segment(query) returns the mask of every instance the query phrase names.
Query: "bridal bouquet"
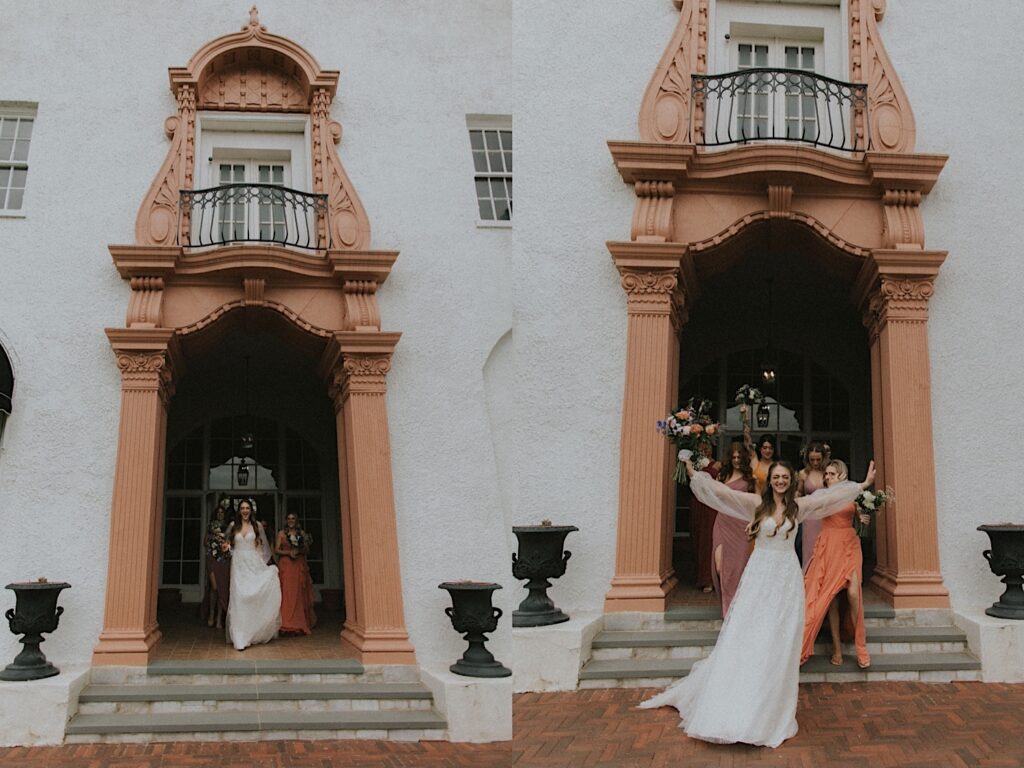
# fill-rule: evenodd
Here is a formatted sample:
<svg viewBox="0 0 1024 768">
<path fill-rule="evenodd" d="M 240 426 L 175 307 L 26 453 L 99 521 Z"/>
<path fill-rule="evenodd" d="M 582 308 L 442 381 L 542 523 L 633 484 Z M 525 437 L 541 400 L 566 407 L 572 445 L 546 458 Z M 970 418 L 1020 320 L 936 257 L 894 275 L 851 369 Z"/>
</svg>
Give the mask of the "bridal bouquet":
<svg viewBox="0 0 1024 768">
<path fill-rule="evenodd" d="M 764 399 L 764 395 L 759 389 L 745 384 L 738 389 L 735 396 L 735 402 L 741 406 L 741 411 L 747 406 L 760 404 Z"/>
<path fill-rule="evenodd" d="M 206 544 L 207 553 L 218 562 L 224 562 L 232 556 L 226 540 L 223 527 L 220 523 L 212 522 L 209 528 Z"/>
<path fill-rule="evenodd" d="M 287 538 L 290 545 L 295 548 L 301 550 L 307 545 L 312 545 L 312 537 L 304 531 L 298 531 L 300 532 L 287 534 Z"/>
<path fill-rule="evenodd" d="M 700 451 L 701 444 L 714 444 L 720 426 L 709 416 L 713 404 L 707 400 L 702 400 L 696 403 L 692 397 L 685 406 L 676 410 L 668 415 L 665 420 L 657 422 L 657 428 L 661 433 L 680 449 L 677 455 L 677 464 L 673 477 L 676 482 L 686 485 L 688 480 L 684 461 L 693 457 L 694 467 L 699 470 L 707 466 L 710 462 Z"/>
<path fill-rule="evenodd" d="M 869 535 L 875 513 L 889 501 L 893 499 L 893 491 L 888 488 L 884 491 L 874 490 L 864 490 L 855 499 L 856 512 L 854 522 L 854 526 L 858 536 L 865 537 Z M 870 515 L 873 519 L 868 523 L 861 522 L 860 518 L 862 514 Z"/>
</svg>

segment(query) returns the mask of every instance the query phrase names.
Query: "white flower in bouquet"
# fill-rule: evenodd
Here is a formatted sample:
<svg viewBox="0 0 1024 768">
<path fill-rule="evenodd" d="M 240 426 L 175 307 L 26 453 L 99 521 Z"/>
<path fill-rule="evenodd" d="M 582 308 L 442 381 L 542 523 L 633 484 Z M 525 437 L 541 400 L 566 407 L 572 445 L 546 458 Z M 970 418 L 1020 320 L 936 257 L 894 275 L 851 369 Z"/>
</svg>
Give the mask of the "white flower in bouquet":
<svg viewBox="0 0 1024 768">
<path fill-rule="evenodd" d="M 876 496 L 869 491 L 865 491 L 862 495 L 862 502 L 863 506 L 869 509 L 875 509 L 875 504 L 876 500 Z"/>
<path fill-rule="evenodd" d="M 702 470 L 711 464 L 711 460 L 701 454 L 695 459 L 694 464 L 695 469 Z"/>
</svg>

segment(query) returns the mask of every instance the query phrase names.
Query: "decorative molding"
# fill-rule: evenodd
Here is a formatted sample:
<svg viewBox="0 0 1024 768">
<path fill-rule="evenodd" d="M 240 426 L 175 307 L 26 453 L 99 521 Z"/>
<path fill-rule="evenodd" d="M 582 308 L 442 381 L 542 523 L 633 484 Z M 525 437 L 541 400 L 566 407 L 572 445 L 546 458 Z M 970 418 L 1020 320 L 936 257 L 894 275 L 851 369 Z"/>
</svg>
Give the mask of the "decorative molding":
<svg viewBox="0 0 1024 768">
<path fill-rule="evenodd" d="M 390 360 L 401 334 L 392 332 L 343 331 L 332 334 L 321 360 L 321 370 L 328 384 L 329 393 L 335 404 L 336 411 L 340 411 L 350 396 L 354 394 L 383 395 L 386 391 L 386 378 L 391 366 Z"/>
<path fill-rule="evenodd" d="M 241 305 L 247 307 L 258 306 L 263 306 L 265 303 L 265 295 L 266 283 L 265 279 L 259 278 L 243 278 L 243 288 L 244 298 Z"/>
<path fill-rule="evenodd" d="M 228 302 L 220 306 L 196 322 L 177 328 L 176 333 L 182 337 L 194 334 L 209 326 L 228 312 L 245 307 L 257 306 L 277 312 L 287 318 L 298 328 L 314 336 L 325 338 L 331 335 L 332 331 L 314 325 L 306 321 L 296 312 L 280 302 L 264 299 L 256 303 L 250 303 L 245 299 L 240 299 Z"/>
<path fill-rule="evenodd" d="M 343 282 L 343 290 L 345 302 L 345 319 L 344 330 L 361 331 L 379 331 L 381 322 L 379 306 L 376 297 L 377 283 L 369 280 L 352 280 Z"/>
<path fill-rule="evenodd" d="M 947 252 L 937 251 L 894 249 L 875 249 L 865 264 L 853 289 L 853 298 L 862 309 L 862 320 L 872 340 L 876 339 L 883 328 L 892 321 L 919 323 L 927 322 L 928 315 L 928 303 L 934 292 L 934 281 Z"/>
<path fill-rule="evenodd" d="M 922 198 L 920 191 L 906 190 L 886 190 L 883 195 L 883 214 L 884 218 L 883 243 L 886 248 L 896 248 L 919 249 L 924 247 L 924 225 L 919 206 Z"/>
<path fill-rule="evenodd" d="M 328 222 L 320 222 L 321 229 L 326 225 L 329 229 L 329 241 L 335 249 L 365 250 L 370 241 L 370 227 L 367 215 L 340 161 L 335 146 L 341 141 L 342 129 L 338 122 L 330 120 L 329 111 L 332 95 L 328 89 L 319 89 L 314 93 L 312 117 L 312 144 L 314 179 L 314 191 L 328 194 Z"/>
<path fill-rule="evenodd" d="M 134 391 L 139 392 L 151 391 L 158 394 L 165 408 L 175 391 L 175 379 L 180 377 L 183 371 L 178 344 L 173 331 L 162 329 L 140 329 L 107 329 L 107 335 L 116 357 L 116 363 L 121 374 L 122 392 Z"/>
<path fill-rule="evenodd" d="M 128 306 L 126 322 L 126 327 L 154 328 L 162 325 L 162 307 L 164 280 L 160 277 L 143 276 L 130 278 L 131 295 Z"/>
<path fill-rule="evenodd" d="M 636 198 L 631 231 L 631 239 L 636 241 L 655 242 L 663 242 L 672 240 L 672 215 L 675 192 L 671 182 L 661 181 L 639 181 L 633 186 Z"/>
<path fill-rule="evenodd" d="M 135 234 L 137 244 L 170 246 L 176 244 L 178 229 L 179 189 L 191 187 L 194 163 L 195 119 L 196 106 L 194 84 L 182 84 L 175 92 L 177 103 L 177 114 L 167 118 L 164 125 L 165 132 L 171 143 L 166 158 L 145 196 L 136 217 Z"/>
<path fill-rule="evenodd" d="M 682 143 L 689 137 L 691 129 L 691 74 L 707 72 L 708 0 L 673 0 L 680 12 L 676 28 L 646 89 L 640 109 L 639 132 L 642 140 L 663 143 Z M 703 120 L 699 104 L 693 110 L 693 135 L 699 135 Z"/>
<path fill-rule="evenodd" d="M 787 185 L 769 184 L 767 188 L 768 204 L 768 219 L 774 219 L 779 218 L 790 219 L 795 218 L 792 209 L 793 186 Z"/>
<path fill-rule="evenodd" d="M 859 258 L 866 258 L 870 253 L 870 249 L 861 247 L 849 242 L 835 234 L 827 225 L 810 215 L 796 212 L 792 212 L 787 218 L 808 228 L 828 243 L 846 254 Z M 766 210 L 746 214 L 719 232 L 705 239 L 689 243 L 688 247 L 692 252 L 697 253 L 719 246 L 739 233 L 750 225 L 775 218 L 772 211 Z"/>
<path fill-rule="evenodd" d="M 850 50 L 851 82 L 867 82 L 868 90 L 868 129 L 870 145 L 876 152 L 913 153 L 916 136 L 915 119 L 909 101 L 894 67 L 886 52 L 877 24 L 884 16 L 887 0 L 849 0 Z M 863 139 L 863 116 L 857 122 L 858 139 Z"/>
</svg>

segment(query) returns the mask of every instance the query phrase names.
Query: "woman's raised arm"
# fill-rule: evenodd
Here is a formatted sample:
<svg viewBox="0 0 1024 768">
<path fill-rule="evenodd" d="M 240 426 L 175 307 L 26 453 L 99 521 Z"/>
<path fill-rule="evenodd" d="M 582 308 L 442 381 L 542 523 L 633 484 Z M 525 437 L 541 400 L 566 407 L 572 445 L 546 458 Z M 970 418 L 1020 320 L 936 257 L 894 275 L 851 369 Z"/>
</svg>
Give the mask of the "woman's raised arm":
<svg viewBox="0 0 1024 768">
<path fill-rule="evenodd" d="M 735 490 L 722 483 L 712 479 L 710 475 L 705 472 L 691 472 L 690 487 L 696 498 L 706 505 L 725 515 L 749 522 L 753 519 L 755 511 L 762 499 L 756 494 L 743 492 Z M 687 466 L 689 472 L 693 469 L 688 461 Z"/>
<path fill-rule="evenodd" d="M 798 520 L 802 522 L 807 519 L 820 519 L 836 513 L 855 500 L 861 491 L 869 487 L 874 483 L 875 475 L 874 461 L 871 461 L 864 481 L 858 483 L 851 481 L 844 481 L 820 490 L 808 496 L 798 497 L 796 501 L 798 508 Z"/>
</svg>

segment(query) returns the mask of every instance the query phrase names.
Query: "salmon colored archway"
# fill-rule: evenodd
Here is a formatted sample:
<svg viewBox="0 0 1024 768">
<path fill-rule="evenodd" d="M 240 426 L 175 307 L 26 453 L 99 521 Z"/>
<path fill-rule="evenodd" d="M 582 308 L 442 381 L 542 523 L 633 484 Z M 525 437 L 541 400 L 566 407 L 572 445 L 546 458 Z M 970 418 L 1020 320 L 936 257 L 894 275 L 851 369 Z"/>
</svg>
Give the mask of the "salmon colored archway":
<svg viewBox="0 0 1024 768">
<path fill-rule="evenodd" d="M 849 298 L 862 315 L 870 343 L 874 456 L 879 468 L 878 484 L 896 489 L 896 501 L 879 518 L 875 583 L 897 608 L 949 607 L 949 599 L 939 568 L 927 329 L 928 305 L 945 252 L 925 249 L 920 203 L 936 182 L 947 157 L 913 153 L 916 124 L 908 101 L 877 30 L 885 8 L 879 0 L 849 0 L 850 82 L 866 82 L 867 111 L 856 111 L 851 119 L 864 151 L 836 152 L 792 144 L 753 143 L 710 152 L 690 141 L 702 132 L 702 103 L 690 103 L 690 77 L 707 71 L 708 0 L 673 0 L 680 13 L 676 29 L 648 86 L 638 116 L 641 141 L 608 142 L 622 180 L 633 185 L 636 201 L 629 241 L 607 243 L 627 296 L 627 345 L 622 424 L 616 570 L 604 602 L 607 611 L 662 611 L 676 580 L 671 563 L 674 489 L 671 478 L 672 451 L 653 426 L 676 403 L 680 355 L 679 332 L 700 293 L 693 257 L 728 242 L 762 220 L 798 222 L 816 233 L 832 250 L 859 259 L 860 267 Z"/>
<path fill-rule="evenodd" d="M 328 115 L 339 73 L 321 70 L 307 52 L 293 42 L 267 33 L 253 10 L 243 31 L 218 38 L 202 48 L 185 67 L 169 70 L 178 110 L 165 124 L 172 141 L 167 157 L 143 201 L 136 220 L 136 244 L 109 246 L 116 266 L 131 288 L 125 327 L 106 330 L 122 377 L 121 410 L 111 515 L 111 531 L 104 624 L 92 657 L 95 665 L 146 665 L 160 639 L 156 616 L 168 404 L 183 373 L 182 339 L 216 322 L 224 313 L 256 308 L 274 311 L 314 340 L 325 388 L 335 405 L 345 592 L 347 617 L 340 641 L 352 645 L 363 664 L 404 664 L 416 662 L 404 621 L 386 403 L 386 381 L 399 332 L 383 332 L 375 291 L 388 277 L 398 252 L 369 250 L 370 230 L 366 214 L 334 148 L 342 129 Z M 193 250 L 176 244 L 178 231 L 188 227 L 188 210 L 179 210 L 179 190 L 193 188 L 196 108 L 260 112 L 301 112 L 310 114 L 313 192 L 327 195 L 326 211 L 318 213 L 317 226 L 331 247 L 303 254 L 279 245 L 245 243 Z M 264 84 L 261 89 L 245 89 L 245 82 Z"/>
</svg>

